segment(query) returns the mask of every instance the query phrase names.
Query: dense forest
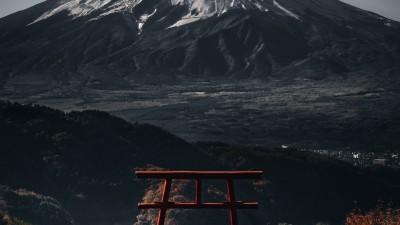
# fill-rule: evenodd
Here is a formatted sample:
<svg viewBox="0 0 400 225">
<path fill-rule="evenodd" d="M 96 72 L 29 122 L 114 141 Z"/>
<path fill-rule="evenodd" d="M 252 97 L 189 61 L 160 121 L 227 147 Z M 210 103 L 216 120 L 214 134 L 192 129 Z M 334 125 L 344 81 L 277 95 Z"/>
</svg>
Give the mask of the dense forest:
<svg viewBox="0 0 400 225">
<path fill-rule="evenodd" d="M 276 224 L 283 222 L 298 224 L 311 224 L 319 222 L 334 224 L 342 224 L 353 208 L 368 210 L 374 208 L 378 200 L 392 202 L 395 206 L 400 203 L 400 172 L 383 168 L 357 168 L 345 163 L 312 153 L 288 149 L 249 148 L 216 143 L 189 143 L 161 129 L 148 124 L 130 123 L 104 112 L 94 111 L 73 112 L 67 113 L 38 105 L 21 105 L 17 103 L 0 102 L 0 223 L 5 224 L 59 225 L 70 224 L 150 224 L 153 220 L 154 212 L 140 211 L 135 207 L 138 202 L 159 198 L 159 181 L 143 181 L 135 178 L 134 171 L 140 169 L 224 170 L 240 170 L 259 169 L 265 171 L 262 181 L 253 182 L 237 182 L 238 199 L 260 201 L 259 210 L 240 212 L 239 217 L 241 224 Z M 168 217 L 171 224 L 188 224 L 227 224 L 226 211 L 199 212 L 171 210 Z M 193 198 L 193 184 L 188 181 L 176 181 L 171 198 L 189 200 Z M 206 183 L 205 196 L 210 199 L 225 198 L 225 183 Z M 193 216 L 200 219 L 194 221 Z"/>
</svg>

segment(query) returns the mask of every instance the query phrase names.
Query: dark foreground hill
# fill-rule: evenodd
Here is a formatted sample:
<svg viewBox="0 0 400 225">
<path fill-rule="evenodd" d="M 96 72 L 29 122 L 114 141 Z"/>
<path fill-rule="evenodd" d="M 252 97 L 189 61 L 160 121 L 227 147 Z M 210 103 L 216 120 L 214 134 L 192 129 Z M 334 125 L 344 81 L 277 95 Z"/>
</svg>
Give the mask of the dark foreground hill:
<svg viewBox="0 0 400 225">
<path fill-rule="evenodd" d="M 111 222 L 127 219 L 134 220 L 134 213 L 133 208 L 143 193 L 144 187 L 135 181 L 133 173 L 136 167 L 145 167 L 150 164 L 173 169 L 195 168 L 200 169 L 201 164 L 191 162 L 195 160 L 208 161 L 194 147 L 182 140 L 156 127 L 138 124 L 130 124 L 121 119 L 112 116 L 106 113 L 95 111 L 65 113 L 48 108 L 36 106 L 24 106 L 2 102 L 0 108 L 0 147 L 1 151 L 0 166 L 0 183 L 15 187 L 25 187 L 36 192 L 48 194 L 62 201 L 79 223 L 85 224 L 95 221 Z"/>
<path fill-rule="evenodd" d="M 140 181 L 135 179 L 133 172 L 137 169 L 155 168 L 192 170 L 261 169 L 265 171 L 264 180 L 254 183 L 238 182 L 238 197 L 242 200 L 256 200 L 261 202 L 260 210 L 240 212 L 241 224 L 276 224 L 280 222 L 290 222 L 296 224 L 309 224 L 320 221 L 340 224 L 351 209 L 356 207 L 372 208 L 379 198 L 391 200 L 396 204 L 400 203 L 400 191 L 399 172 L 380 169 L 370 170 L 359 169 L 343 163 L 305 152 L 261 149 L 250 149 L 212 144 L 201 144 L 193 145 L 156 127 L 143 124 L 131 124 L 103 112 L 91 111 L 66 113 L 41 106 L 24 106 L 14 103 L 0 102 L 0 185 L 0 212 L 7 221 L 24 221 L 31 224 L 132 224 L 137 221 L 136 225 L 147 224 L 154 220 L 155 212 L 137 211 L 135 204 L 144 200 L 151 201 L 158 197 L 161 189 L 157 181 Z M 172 224 L 227 224 L 227 211 L 174 211 L 169 214 L 168 221 Z M 192 199 L 193 183 L 186 181 L 178 181 L 174 184 L 172 199 L 184 201 Z M 224 199 L 225 183 L 206 183 L 205 193 L 206 199 Z"/>
</svg>

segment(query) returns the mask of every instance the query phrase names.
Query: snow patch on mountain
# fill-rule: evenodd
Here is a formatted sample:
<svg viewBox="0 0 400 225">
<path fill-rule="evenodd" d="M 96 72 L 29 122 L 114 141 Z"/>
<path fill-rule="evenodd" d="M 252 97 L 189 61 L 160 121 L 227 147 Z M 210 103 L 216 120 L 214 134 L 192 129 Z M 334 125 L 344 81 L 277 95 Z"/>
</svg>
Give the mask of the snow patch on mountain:
<svg viewBox="0 0 400 225">
<path fill-rule="evenodd" d="M 187 5 L 188 9 L 188 13 L 175 23 L 166 29 L 170 28 L 182 26 L 199 20 L 202 19 L 208 18 L 218 14 L 218 2 L 215 0 L 171 0 L 171 4 L 174 5 Z M 225 1 L 219 1 L 222 3 Z M 219 8 L 222 9 L 222 7 Z"/>
<path fill-rule="evenodd" d="M 149 14 L 146 14 L 142 15 L 138 21 L 138 24 L 139 34 L 141 33 L 143 25 L 147 22 L 147 20 L 157 12 L 157 9 L 155 9 L 153 13 Z"/>
<path fill-rule="evenodd" d="M 261 0 L 246 1 L 242 0 L 171 0 L 171 5 L 186 5 L 188 13 L 175 23 L 167 28 L 179 27 L 199 20 L 208 18 L 214 16 L 219 16 L 227 12 L 231 9 L 236 8 L 240 8 L 246 10 L 253 9 L 263 11 L 267 13 L 268 9 L 265 3 Z"/>
<path fill-rule="evenodd" d="M 90 21 L 95 20 L 97 20 L 101 18 L 114 13 L 125 12 L 131 12 L 133 8 L 137 5 L 143 1 L 141 0 L 121 0 L 116 2 L 115 2 L 105 9 L 103 11 L 100 15 L 90 20 Z"/>
<path fill-rule="evenodd" d="M 184 5 L 188 6 L 188 8 L 189 14 L 183 17 L 209 17 L 214 15 L 218 13 L 218 4 L 217 0 L 171 0 L 171 4 L 174 5 Z M 219 1 L 220 3 L 224 3 L 226 1 Z"/>
<path fill-rule="evenodd" d="M 69 16 L 72 16 L 74 19 L 79 17 L 86 16 L 96 11 L 102 10 L 103 12 L 101 15 L 91 20 L 95 20 L 110 14 L 119 12 L 124 11 L 130 11 L 143 0 L 122 0 L 111 3 L 112 0 L 64 0 L 66 1 L 61 1 L 60 5 L 54 9 L 48 11 L 39 17 L 29 25 L 45 20 L 59 13 L 67 11 Z"/>
<path fill-rule="evenodd" d="M 70 1 L 65 1 L 57 7 L 56 8 L 45 13 L 35 20 L 32 24 L 46 19 L 59 13 L 64 11 L 68 11 L 69 16 L 78 17 L 87 15 L 94 11 L 99 9 L 108 4 L 112 1 L 110 0 L 68 0 Z"/>
<path fill-rule="evenodd" d="M 288 15 L 289 16 L 301 21 L 300 17 L 294 13 L 284 7 L 275 0 L 273 0 L 273 4 Z"/>
<path fill-rule="evenodd" d="M 245 0 L 171 0 L 171 5 L 187 5 L 190 12 L 194 12 L 191 16 L 208 17 L 215 15 L 220 15 L 229 10 L 233 8 L 253 9 L 257 9 L 263 11 L 268 11 L 268 9 L 265 2 L 261 0 L 251 0 L 253 1 Z"/>
<path fill-rule="evenodd" d="M 260 3 L 259 2 L 255 2 L 255 6 L 261 11 L 269 12 L 267 11 L 269 11 L 268 8 L 267 8 Z"/>
<path fill-rule="evenodd" d="M 183 26 L 184 25 L 195 22 L 201 19 L 201 17 L 182 17 L 182 19 L 178 21 L 174 24 L 168 27 L 167 29 L 175 27 Z"/>
</svg>

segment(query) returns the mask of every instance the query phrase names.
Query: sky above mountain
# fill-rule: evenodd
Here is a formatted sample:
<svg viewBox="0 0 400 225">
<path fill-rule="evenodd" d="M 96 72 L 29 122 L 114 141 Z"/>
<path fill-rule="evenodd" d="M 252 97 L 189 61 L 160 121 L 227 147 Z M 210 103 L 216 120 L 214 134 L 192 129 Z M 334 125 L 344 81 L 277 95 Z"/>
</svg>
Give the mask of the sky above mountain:
<svg viewBox="0 0 400 225">
<path fill-rule="evenodd" d="M 21 10 L 28 8 L 34 5 L 44 1 L 45 0 L 1 0 L 0 3 L 0 18 Z"/>
<path fill-rule="evenodd" d="M 342 1 L 366 10 L 374 12 L 394 20 L 400 21 L 400 13 L 398 13 L 400 10 L 400 0 L 378 0 L 380 1 L 374 0 L 340 0 Z M 44 1 L 42 0 L 1 0 L 0 3 L 0 18 L 20 10 L 30 7 Z"/>
<path fill-rule="evenodd" d="M 341 0 L 341 1 L 355 6 L 366 10 L 371 11 L 384 16 L 391 19 L 395 20 L 400 21 L 400 1 L 398 0 Z"/>
</svg>

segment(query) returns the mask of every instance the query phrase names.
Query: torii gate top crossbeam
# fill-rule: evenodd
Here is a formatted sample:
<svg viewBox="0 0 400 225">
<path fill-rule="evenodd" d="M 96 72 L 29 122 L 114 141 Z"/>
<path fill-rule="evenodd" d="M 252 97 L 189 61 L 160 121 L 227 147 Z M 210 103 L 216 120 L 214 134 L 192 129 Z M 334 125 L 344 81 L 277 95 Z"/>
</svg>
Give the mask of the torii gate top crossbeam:
<svg viewBox="0 0 400 225">
<path fill-rule="evenodd" d="M 167 179 L 165 178 L 174 179 L 261 179 L 262 171 L 136 171 L 136 176 L 139 178 Z"/>
</svg>

